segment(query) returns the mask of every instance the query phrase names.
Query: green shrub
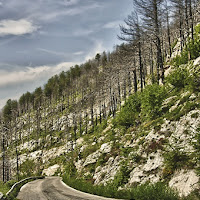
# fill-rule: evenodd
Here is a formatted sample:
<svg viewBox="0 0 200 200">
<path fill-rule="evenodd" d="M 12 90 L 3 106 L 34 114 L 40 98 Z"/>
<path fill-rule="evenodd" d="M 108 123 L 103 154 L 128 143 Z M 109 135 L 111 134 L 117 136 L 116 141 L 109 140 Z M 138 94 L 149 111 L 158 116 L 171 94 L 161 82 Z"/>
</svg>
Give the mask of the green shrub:
<svg viewBox="0 0 200 200">
<path fill-rule="evenodd" d="M 190 75 L 188 70 L 185 68 L 177 68 L 169 74 L 166 78 L 166 81 L 172 85 L 179 90 L 183 88 L 184 88 L 190 84 L 190 79 L 189 75 Z"/>
<path fill-rule="evenodd" d="M 196 34 L 200 34 L 200 24 L 199 24 L 195 26 L 195 32 Z"/>
<path fill-rule="evenodd" d="M 199 72 L 194 72 L 196 73 L 193 73 L 191 77 L 189 78 L 191 78 L 189 88 L 192 92 L 200 92 L 200 76 Z"/>
<path fill-rule="evenodd" d="M 36 163 L 32 160 L 27 160 L 20 165 L 20 171 L 24 174 L 21 174 L 21 177 L 22 179 L 26 177 L 30 177 L 35 175 L 36 173 L 37 175 L 37 169 L 38 167 Z"/>
<path fill-rule="evenodd" d="M 106 153 L 102 153 L 99 158 L 97 162 L 95 167 L 102 166 L 107 162 L 110 156 L 110 155 Z"/>
<path fill-rule="evenodd" d="M 140 114 L 141 108 L 141 103 L 140 96 L 139 94 L 135 94 L 131 96 L 130 96 L 126 103 L 125 104 L 121 111 L 116 117 L 113 121 L 113 124 L 116 126 L 125 126 L 127 128 L 135 124 L 135 120 L 137 119 L 139 112 Z"/>
<path fill-rule="evenodd" d="M 76 168 L 72 160 L 71 160 L 67 162 L 65 166 L 65 174 L 70 177 L 76 177 L 77 173 L 77 172 Z"/>
<path fill-rule="evenodd" d="M 126 184 L 127 183 L 130 176 L 130 170 L 128 168 L 127 163 L 122 163 L 122 167 L 121 165 L 119 172 L 116 174 L 112 183 L 116 189 L 117 188 L 120 186 L 122 186 Z"/>
<path fill-rule="evenodd" d="M 165 167 L 163 173 L 163 175 L 164 177 L 170 175 L 176 170 L 184 167 L 188 165 L 190 158 L 186 153 L 181 151 L 177 148 L 171 151 L 164 154 L 164 161 Z"/>
<path fill-rule="evenodd" d="M 163 183 L 148 184 L 148 183 L 129 189 L 118 190 L 117 186 L 115 183 L 111 182 L 104 186 L 104 185 L 94 185 L 82 179 L 77 179 L 69 178 L 71 177 L 65 175 L 63 178 L 63 181 L 70 186 L 81 191 L 93 194 L 111 198 L 124 199 L 145 200 L 179 200 L 178 194 L 173 190 L 167 186 Z M 123 180 L 119 178 L 115 180 Z"/>
<path fill-rule="evenodd" d="M 161 110 L 162 104 L 162 103 L 165 97 L 166 97 L 166 93 L 165 88 L 156 84 L 154 84 L 146 87 L 143 91 L 141 99 L 142 115 L 147 118 L 150 119 L 154 119 L 162 114 L 162 108 Z"/>
<path fill-rule="evenodd" d="M 190 39 L 188 40 L 187 44 L 181 53 L 182 54 L 177 56 L 173 59 L 173 63 L 175 66 L 179 66 L 183 64 L 186 64 L 189 60 L 190 58 L 191 60 L 195 59 L 200 56 L 200 36 L 199 38 L 200 30 L 200 26 L 198 25 L 195 27 L 194 40 Z"/>
<path fill-rule="evenodd" d="M 3 192 L 1 193 L 6 194 L 9 190 L 12 185 L 11 186 L 6 183 L 3 183 L 1 180 L 0 183 L 0 192 Z M 13 184 L 14 184 L 14 183 L 13 182 Z"/>
<path fill-rule="evenodd" d="M 165 183 L 157 182 L 159 183 L 151 184 L 146 184 L 148 183 L 138 186 L 135 188 L 131 190 L 131 194 L 130 198 L 136 200 L 179 200 L 178 194 L 173 190 L 164 184 Z"/>
</svg>

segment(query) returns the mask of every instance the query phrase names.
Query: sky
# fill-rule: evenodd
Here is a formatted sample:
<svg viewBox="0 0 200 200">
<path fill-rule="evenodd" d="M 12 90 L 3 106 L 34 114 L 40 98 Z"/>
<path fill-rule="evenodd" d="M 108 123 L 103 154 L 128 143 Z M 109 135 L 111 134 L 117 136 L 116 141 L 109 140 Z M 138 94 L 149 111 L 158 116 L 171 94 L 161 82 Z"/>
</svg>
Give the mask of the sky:
<svg viewBox="0 0 200 200">
<path fill-rule="evenodd" d="M 18 99 L 24 93 L 28 91 L 33 92 L 36 87 L 43 86 L 49 78 L 56 74 L 58 74 L 62 71 L 66 71 L 72 66 L 83 63 L 89 59 L 94 57 L 96 53 L 100 53 L 104 51 L 112 51 L 114 46 L 121 43 L 116 37 L 120 33 L 119 24 L 123 24 L 123 21 L 133 9 L 132 0 L 33 0 L 0 0 L 0 109 L 3 107 L 8 99 Z"/>
</svg>

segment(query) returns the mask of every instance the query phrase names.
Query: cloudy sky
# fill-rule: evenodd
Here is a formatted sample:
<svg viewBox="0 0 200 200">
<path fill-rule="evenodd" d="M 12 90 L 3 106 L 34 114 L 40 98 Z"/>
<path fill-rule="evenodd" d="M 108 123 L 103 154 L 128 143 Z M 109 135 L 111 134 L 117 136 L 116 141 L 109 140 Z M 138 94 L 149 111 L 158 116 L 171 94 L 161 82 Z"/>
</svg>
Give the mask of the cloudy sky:
<svg viewBox="0 0 200 200">
<path fill-rule="evenodd" d="M 16 99 L 27 91 L 32 92 L 36 87 L 43 86 L 51 76 L 64 70 L 65 71 L 71 66 L 82 63 L 103 51 L 112 51 L 114 45 L 121 43 L 117 38 L 117 34 L 119 34 L 119 24 L 123 24 L 123 19 L 132 11 L 132 0 L 33 0 L 0 0 L 0 110 L 4 105 L 8 98 Z"/>
</svg>

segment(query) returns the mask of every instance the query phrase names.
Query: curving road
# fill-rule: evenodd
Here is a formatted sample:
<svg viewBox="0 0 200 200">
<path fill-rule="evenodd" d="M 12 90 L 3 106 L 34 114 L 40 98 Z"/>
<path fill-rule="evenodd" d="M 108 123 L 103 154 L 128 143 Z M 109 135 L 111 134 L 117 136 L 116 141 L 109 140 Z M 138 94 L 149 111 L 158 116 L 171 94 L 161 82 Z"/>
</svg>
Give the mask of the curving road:
<svg viewBox="0 0 200 200">
<path fill-rule="evenodd" d="M 46 177 L 45 179 L 41 179 L 30 182 L 24 185 L 21 189 L 17 197 L 17 199 L 24 200 L 113 200 L 115 199 L 101 197 L 81 192 L 69 187 L 62 182 L 60 177 Z"/>
</svg>

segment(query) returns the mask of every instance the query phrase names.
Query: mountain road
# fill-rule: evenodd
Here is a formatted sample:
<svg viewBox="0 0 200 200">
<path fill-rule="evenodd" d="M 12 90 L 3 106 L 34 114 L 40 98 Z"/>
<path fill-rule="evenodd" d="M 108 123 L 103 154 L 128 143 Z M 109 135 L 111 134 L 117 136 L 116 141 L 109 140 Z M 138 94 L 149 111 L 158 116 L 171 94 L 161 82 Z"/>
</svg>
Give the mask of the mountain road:
<svg viewBox="0 0 200 200">
<path fill-rule="evenodd" d="M 21 188 L 19 193 L 17 197 L 17 199 L 22 200 L 113 200 L 115 199 L 101 197 L 78 191 L 68 186 L 63 183 L 60 177 L 46 177 L 45 179 L 41 179 L 30 182 L 26 184 Z"/>
</svg>

